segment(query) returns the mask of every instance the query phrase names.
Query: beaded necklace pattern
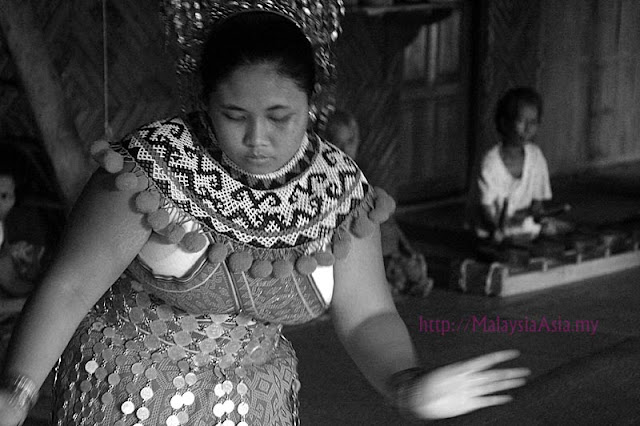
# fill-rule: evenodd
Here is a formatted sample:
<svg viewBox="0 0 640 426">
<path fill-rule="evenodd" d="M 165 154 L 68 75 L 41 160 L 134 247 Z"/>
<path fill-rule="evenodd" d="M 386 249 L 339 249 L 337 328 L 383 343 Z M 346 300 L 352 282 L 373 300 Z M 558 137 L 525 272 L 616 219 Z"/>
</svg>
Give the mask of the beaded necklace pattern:
<svg viewBox="0 0 640 426">
<path fill-rule="evenodd" d="M 284 167 L 290 170 L 273 178 L 267 176 L 259 181 L 251 175 L 235 180 L 241 171 L 216 160 L 223 155 L 210 155 L 204 141 L 197 141 L 186 121 L 180 117 L 147 125 L 122 143 L 124 148 L 145 171 L 165 197 L 211 230 L 238 242 L 258 248 L 307 250 L 310 242 L 320 240 L 324 243 L 351 212 L 354 205 L 358 205 L 367 195 L 369 187 L 360 171 L 351 159 L 331 145 L 319 141 L 316 136 L 311 137 L 307 149 L 292 163 Z M 199 114 L 189 121 L 206 120 Z M 253 178 L 255 187 L 250 186 Z"/>
<path fill-rule="evenodd" d="M 330 266 L 338 259 L 346 258 L 351 245 L 351 234 L 360 238 L 370 235 L 378 224 L 386 220 L 395 208 L 395 202 L 384 190 L 371 188 L 353 160 L 332 145 L 321 140 L 312 133 L 306 137 L 296 155 L 280 170 L 265 176 L 248 175 L 242 179 L 233 178 L 242 170 L 221 160 L 225 154 L 217 152 L 216 143 L 205 113 L 199 112 L 186 117 L 159 121 L 143 127 L 118 145 L 99 140 L 92 147 L 92 153 L 105 170 L 116 174 L 115 184 L 120 190 L 138 191 L 134 201 L 137 211 L 145 213 L 148 225 L 170 243 L 179 244 L 186 251 L 199 252 L 209 245 L 208 260 L 215 264 L 225 261 L 231 273 L 248 273 L 255 278 L 285 278 L 294 270 L 303 275 L 310 275 L 318 265 Z M 182 212 L 181 219 L 172 222 L 168 210 L 174 208 Z M 194 221 L 198 228 L 187 233 L 182 224 Z M 133 171 L 123 171 L 125 159 L 134 163 Z M 206 234 L 214 239 L 210 246 Z"/>
</svg>

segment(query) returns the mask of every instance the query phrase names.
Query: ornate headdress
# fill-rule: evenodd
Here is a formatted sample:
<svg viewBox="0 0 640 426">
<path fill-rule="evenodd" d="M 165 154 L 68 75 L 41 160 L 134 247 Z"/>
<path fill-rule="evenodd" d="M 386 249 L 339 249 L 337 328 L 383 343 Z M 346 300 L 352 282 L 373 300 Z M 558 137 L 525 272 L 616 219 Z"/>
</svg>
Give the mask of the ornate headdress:
<svg viewBox="0 0 640 426">
<path fill-rule="evenodd" d="M 291 19 L 302 31 L 311 44 L 314 53 L 316 72 L 316 80 L 311 108 L 311 119 L 321 128 L 334 105 L 335 69 L 331 46 L 340 33 L 340 19 L 344 14 L 344 7 L 341 0 L 162 0 L 162 11 L 168 33 L 175 35 L 179 50 L 176 67 L 180 89 L 183 94 L 183 109 L 188 110 L 196 108 L 199 104 L 197 100 L 200 92 L 200 82 L 197 77 L 203 46 L 215 25 L 229 17 L 242 12 L 253 11 L 265 11 L 277 13 Z"/>
</svg>

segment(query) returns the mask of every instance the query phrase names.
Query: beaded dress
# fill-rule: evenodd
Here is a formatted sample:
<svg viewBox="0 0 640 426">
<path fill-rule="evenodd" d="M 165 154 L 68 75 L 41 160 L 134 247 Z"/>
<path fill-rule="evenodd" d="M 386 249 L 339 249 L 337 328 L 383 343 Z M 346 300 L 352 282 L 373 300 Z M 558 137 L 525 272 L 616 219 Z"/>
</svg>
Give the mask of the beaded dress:
<svg viewBox="0 0 640 426">
<path fill-rule="evenodd" d="M 132 203 L 153 230 L 149 242 L 123 274 L 83 320 L 60 359 L 56 376 L 54 425 L 195 425 L 199 426 L 298 425 L 297 394 L 300 386 L 296 371 L 297 362 L 293 348 L 281 334 L 282 324 L 301 324 L 322 315 L 329 307 L 333 285 L 332 264 L 347 255 L 352 236 L 363 237 L 373 229 L 373 224 L 387 218 L 393 208 L 393 200 L 382 191 L 371 188 L 352 159 L 310 132 L 288 164 L 270 175 L 246 175 L 217 149 L 207 115 L 195 113 L 146 125 L 117 144 L 94 146 L 93 153 L 105 169 L 115 174 L 115 187 L 137 191 Z M 163 258 L 161 247 L 174 249 Z"/>
</svg>

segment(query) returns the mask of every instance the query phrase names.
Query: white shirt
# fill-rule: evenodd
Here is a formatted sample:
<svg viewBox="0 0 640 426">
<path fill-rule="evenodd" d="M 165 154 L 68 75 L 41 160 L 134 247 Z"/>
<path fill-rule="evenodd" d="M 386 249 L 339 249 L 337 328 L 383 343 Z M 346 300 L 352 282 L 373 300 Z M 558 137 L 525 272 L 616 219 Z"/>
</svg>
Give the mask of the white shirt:
<svg viewBox="0 0 640 426">
<path fill-rule="evenodd" d="M 514 178 L 506 167 L 500 155 L 501 144 L 497 144 L 484 155 L 477 181 L 479 204 L 491 206 L 493 216 L 503 208 L 505 199 L 508 199 L 507 217 L 512 216 L 516 211 L 530 207 L 533 200 L 547 200 L 552 198 L 551 188 L 547 163 L 539 147 L 531 143 L 526 143 L 524 147 L 524 162 L 521 178 Z"/>
</svg>

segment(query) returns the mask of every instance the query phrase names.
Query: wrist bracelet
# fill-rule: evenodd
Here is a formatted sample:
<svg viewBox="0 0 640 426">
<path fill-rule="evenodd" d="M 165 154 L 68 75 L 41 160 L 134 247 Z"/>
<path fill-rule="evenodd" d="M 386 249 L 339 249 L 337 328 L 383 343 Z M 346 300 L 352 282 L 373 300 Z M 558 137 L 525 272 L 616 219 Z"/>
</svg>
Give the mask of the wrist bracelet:
<svg viewBox="0 0 640 426">
<path fill-rule="evenodd" d="M 27 410 L 31 409 L 37 400 L 38 394 L 38 390 L 33 380 L 23 375 L 12 375 L 3 377 L 0 381 L 0 388 L 10 392 L 11 396 L 8 402 L 12 405 L 19 408 L 26 408 Z"/>
<path fill-rule="evenodd" d="M 413 408 L 410 403 L 410 400 L 413 395 L 413 390 L 418 381 L 427 374 L 425 369 L 420 367 L 414 367 L 394 373 L 388 383 L 392 393 L 392 403 L 402 414 L 409 415 L 413 415 Z"/>
</svg>

